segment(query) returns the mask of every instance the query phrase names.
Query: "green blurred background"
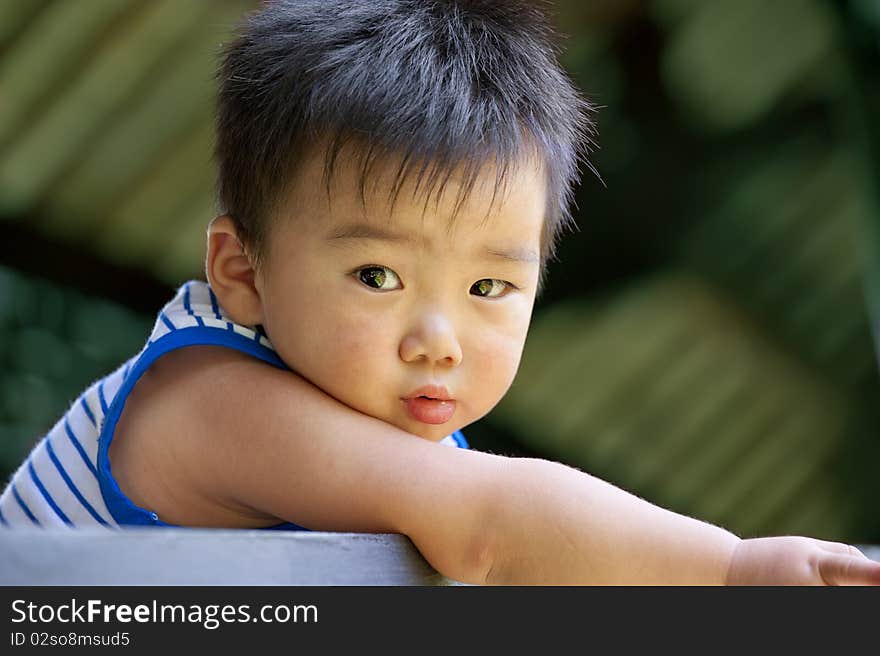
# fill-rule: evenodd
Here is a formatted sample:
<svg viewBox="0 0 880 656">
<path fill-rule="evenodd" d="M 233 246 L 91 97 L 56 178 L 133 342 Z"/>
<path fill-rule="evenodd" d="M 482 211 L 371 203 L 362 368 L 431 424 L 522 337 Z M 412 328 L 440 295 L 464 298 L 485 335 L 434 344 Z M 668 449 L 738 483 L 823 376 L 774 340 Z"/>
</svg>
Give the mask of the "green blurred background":
<svg viewBox="0 0 880 656">
<path fill-rule="evenodd" d="M 798 533 L 862 543 L 879 543 L 880 386 L 873 330 L 880 320 L 877 135 L 880 113 L 880 0 L 615 0 L 584 2 L 557 0 L 555 21 L 566 36 L 563 62 L 582 89 L 598 104 L 599 149 L 592 158 L 605 183 L 587 173 L 577 195 L 579 232 L 566 237 L 538 306 L 517 383 L 490 416 L 464 430 L 475 447 L 504 453 L 550 457 L 587 470 L 668 508 L 723 525 L 743 535 Z M 217 47 L 253 3 L 240 0 L 0 0 L 0 460 L 4 480 L 83 388 L 140 349 L 158 310 L 182 280 L 201 276 L 206 222 L 214 215 L 211 149 L 213 74 Z"/>
</svg>

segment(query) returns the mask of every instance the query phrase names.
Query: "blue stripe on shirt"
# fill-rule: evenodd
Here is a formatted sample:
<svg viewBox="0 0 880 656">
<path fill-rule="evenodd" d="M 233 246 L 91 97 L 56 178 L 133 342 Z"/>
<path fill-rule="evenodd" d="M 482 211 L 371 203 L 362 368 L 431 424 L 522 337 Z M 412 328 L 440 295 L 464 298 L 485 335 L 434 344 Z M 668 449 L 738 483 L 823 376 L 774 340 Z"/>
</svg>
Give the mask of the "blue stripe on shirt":
<svg viewBox="0 0 880 656">
<path fill-rule="evenodd" d="M 178 329 L 176 327 L 165 314 L 165 313 L 160 311 L 160 317 L 163 322 L 168 328 L 172 332 Z"/>
<path fill-rule="evenodd" d="M 190 300 L 190 288 L 191 282 L 187 282 L 184 289 L 184 307 L 187 312 L 189 316 L 191 316 L 195 318 L 199 326 L 204 326 L 204 323 L 201 317 L 197 315 L 195 315 L 191 307 Z"/>
<path fill-rule="evenodd" d="M 212 289 L 209 286 L 209 292 L 211 303 L 212 309 L 217 319 L 222 319 L 219 309 L 217 299 Z"/>
<path fill-rule="evenodd" d="M 103 525 L 107 526 L 109 524 L 95 510 L 89 502 L 85 499 L 64 469 L 60 461 L 57 457 L 51 444 L 51 441 L 47 438 L 46 443 L 46 447 L 50 458 L 61 476 L 73 494 L 96 521 Z"/>
<path fill-rule="evenodd" d="M 79 441 L 74 434 L 70 426 L 69 422 L 65 417 L 65 430 L 70 440 L 79 453 L 86 465 L 95 476 L 97 479 L 97 471 L 94 464 L 93 464 Z"/>
<path fill-rule="evenodd" d="M 97 426 L 96 420 L 94 415 L 85 400 L 85 396 L 82 396 L 80 399 L 81 404 L 86 414 L 93 425 Z"/>
<path fill-rule="evenodd" d="M 15 484 L 13 484 L 12 489 L 14 497 L 21 508 L 32 522 L 38 526 L 40 526 L 40 523 L 27 506 L 20 496 L 18 492 L 17 488 Z"/>
<path fill-rule="evenodd" d="M 31 478 L 46 501 L 55 513 L 69 526 L 73 526 L 73 524 L 60 508 L 51 496 L 37 475 L 34 468 L 31 460 L 29 458 L 28 463 L 28 468 Z"/>
<path fill-rule="evenodd" d="M 9 526 L 8 522 L 7 521 L 3 515 L 2 510 L 1 508 L 0 510 L 0 523 L 1 523 L 5 526 Z"/>
<path fill-rule="evenodd" d="M 104 414 L 105 416 L 108 410 L 108 405 L 105 398 L 103 390 L 105 379 L 102 379 L 98 387 L 99 400 L 103 415 Z"/>
</svg>

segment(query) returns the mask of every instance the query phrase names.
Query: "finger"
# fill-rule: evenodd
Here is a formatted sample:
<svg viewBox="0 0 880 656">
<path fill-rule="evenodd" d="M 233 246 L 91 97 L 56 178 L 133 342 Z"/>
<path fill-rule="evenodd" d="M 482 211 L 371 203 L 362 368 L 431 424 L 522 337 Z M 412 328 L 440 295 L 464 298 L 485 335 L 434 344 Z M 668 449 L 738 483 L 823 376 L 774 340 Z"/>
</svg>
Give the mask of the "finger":
<svg viewBox="0 0 880 656">
<path fill-rule="evenodd" d="M 843 543 L 814 539 L 817 544 L 822 548 L 828 551 L 841 554 L 845 554 L 864 559 L 870 560 L 861 550 L 851 545 Z"/>
<path fill-rule="evenodd" d="M 826 585 L 880 585 L 880 563 L 864 558 L 840 554 L 820 557 L 817 564 L 820 577 Z"/>
</svg>

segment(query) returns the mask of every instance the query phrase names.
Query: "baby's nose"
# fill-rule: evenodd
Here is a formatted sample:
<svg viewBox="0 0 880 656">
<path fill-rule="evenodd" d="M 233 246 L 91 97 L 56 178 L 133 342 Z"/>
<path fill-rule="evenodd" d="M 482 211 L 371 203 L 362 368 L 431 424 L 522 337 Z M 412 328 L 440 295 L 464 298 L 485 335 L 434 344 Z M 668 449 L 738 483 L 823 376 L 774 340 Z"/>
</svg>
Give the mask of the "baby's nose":
<svg viewBox="0 0 880 656">
<path fill-rule="evenodd" d="M 405 335 L 400 344 L 399 353 L 402 360 L 406 362 L 416 362 L 422 360 L 446 366 L 456 366 L 462 362 L 462 349 L 455 330 L 451 322 L 446 318 L 435 314 L 424 318 L 420 323 Z"/>
</svg>

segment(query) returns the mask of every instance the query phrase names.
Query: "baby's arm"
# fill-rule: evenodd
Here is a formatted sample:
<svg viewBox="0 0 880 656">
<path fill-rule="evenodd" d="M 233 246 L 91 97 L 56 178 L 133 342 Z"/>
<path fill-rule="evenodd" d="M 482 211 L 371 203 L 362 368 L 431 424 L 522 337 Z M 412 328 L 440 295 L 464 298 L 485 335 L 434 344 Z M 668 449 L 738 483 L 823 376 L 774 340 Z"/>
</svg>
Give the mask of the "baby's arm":
<svg viewBox="0 0 880 656">
<path fill-rule="evenodd" d="M 271 368 L 239 354 L 225 352 L 186 383 L 202 389 L 211 384 L 213 392 L 198 415 L 209 420 L 203 435 L 204 476 L 200 482 L 211 495 L 317 530 L 405 533 L 438 571 L 452 578 L 471 583 L 725 584 L 732 561 L 745 583 L 796 556 L 799 582 L 824 582 L 811 579 L 810 563 L 820 549 L 800 543 L 794 546 L 776 543 L 776 549 L 741 548 L 747 542 L 720 528 L 661 509 L 598 479 L 561 464 L 535 459 L 517 459 L 437 445 L 350 409 L 296 375 Z"/>
<path fill-rule="evenodd" d="M 660 509 L 595 478 L 556 463 L 534 459 L 515 459 L 435 444 L 348 408 L 296 375 L 275 369 L 230 351 L 221 353 L 183 383 L 212 391 L 199 415 L 211 426 L 204 433 L 203 470 L 215 473 L 209 481 L 215 496 L 316 530 L 394 532 L 409 536 L 428 561 L 444 575 L 467 582 L 580 583 L 627 582 L 722 582 L 737 538 L 717 528 Z"/>
</svg>

